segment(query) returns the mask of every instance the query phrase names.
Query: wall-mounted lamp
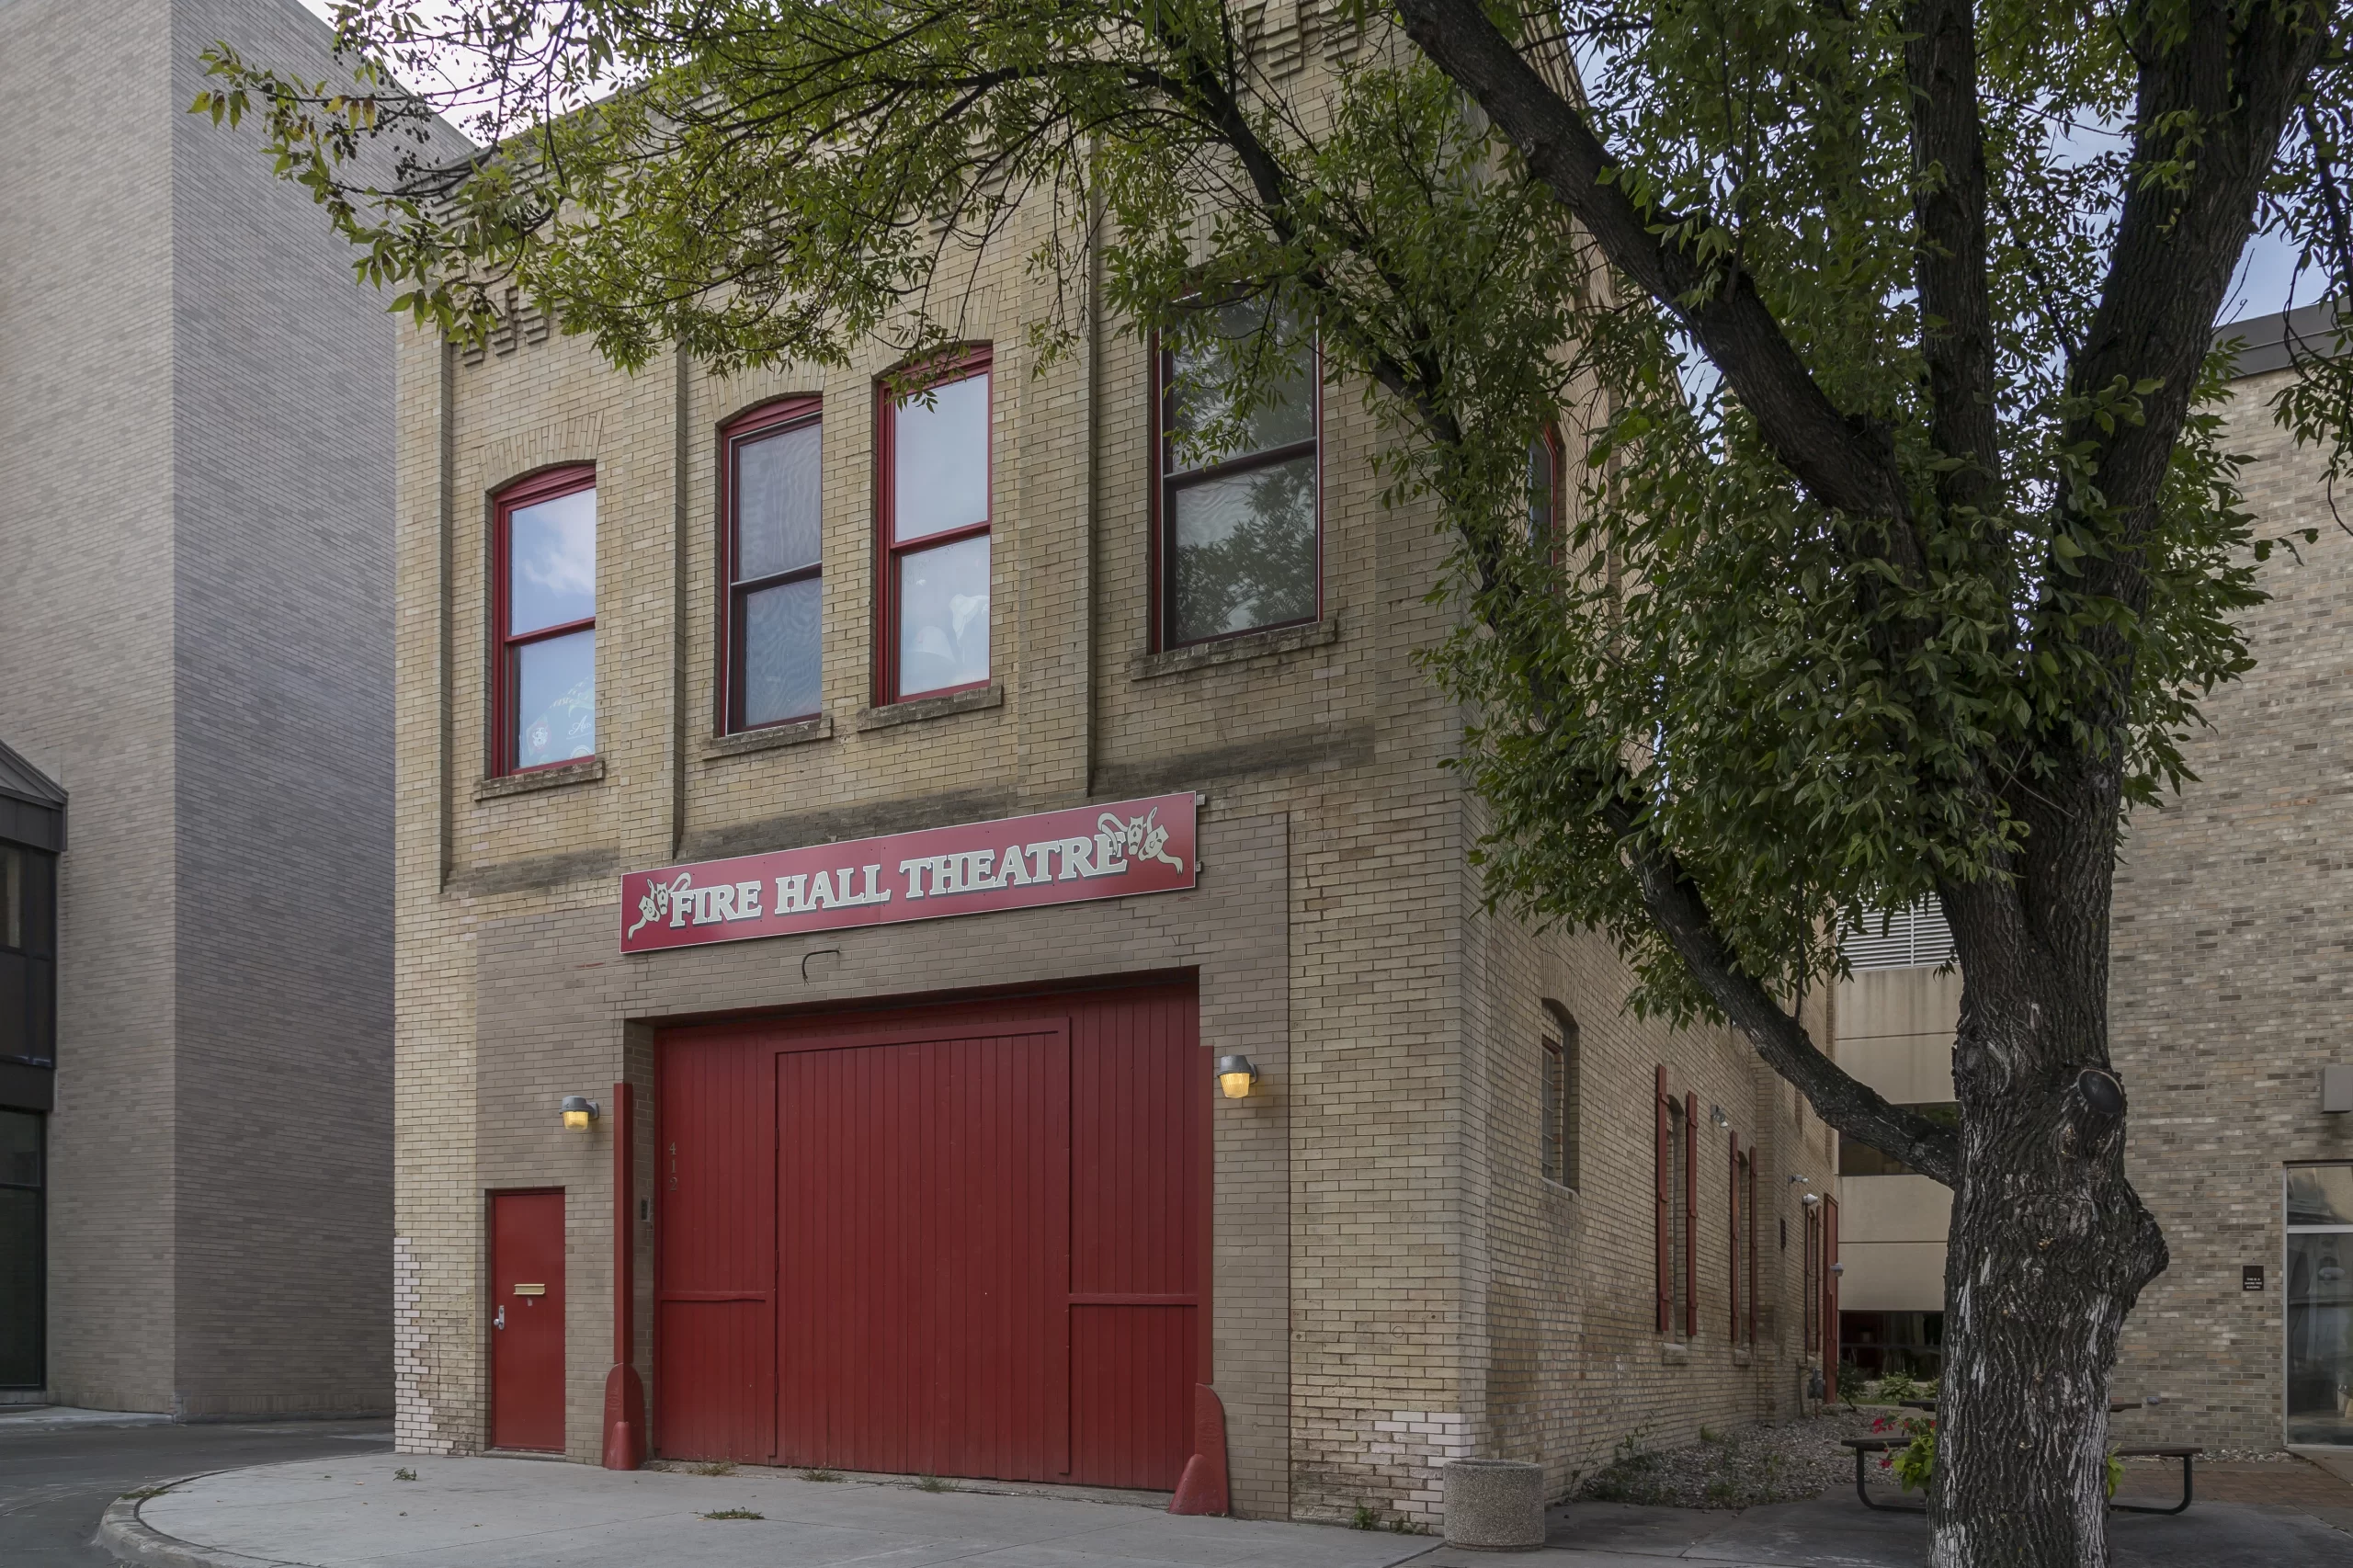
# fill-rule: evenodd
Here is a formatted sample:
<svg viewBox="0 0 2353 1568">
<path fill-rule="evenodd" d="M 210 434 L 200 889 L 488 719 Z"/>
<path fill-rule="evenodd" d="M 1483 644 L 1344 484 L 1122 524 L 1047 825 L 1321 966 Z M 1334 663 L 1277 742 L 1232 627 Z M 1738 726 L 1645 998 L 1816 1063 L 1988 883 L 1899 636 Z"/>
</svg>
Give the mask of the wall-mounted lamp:
<svg viewBox="0 0 2353 1568">
<path fill-rule="evenodd" d="M 561 1107 L 563 1125 L 568 1129 L 586 1130 L 601 1112 L 597 1102 L 586 1096 L 573 1094 L 564 1097 Z"/>
<path fill-rule="evenodd" d="M 1719 1106 L 1711 1106 L 1711 1121 L 1720 1131 L 1728 1131 L 1731 1125 L 1728 1118 Z"/>
<path fill-rule="evenodd" d="M 1801 1199 L 1802 1205 L 1809 1209 L 1818 1206 L 1823 1199 L 1819 1194 L 1809 1192 L 1802 1195 Z"/>
<path fill-rule="evenodd" d="M 1790 1184 L 1810 1184 L 1810 1176 L 1801 1174 L 1792 1174 L 1787 1178 Z"/>
<path fill-rule="evenodd" d="M 1258 1079 L 1258 1073 L 1245 1055 L 1228 1055 L 1220 1057 L 1217 1063 L 1217 1076 L 1222 1096 L 1231 1099 L 1245 1098 Z"/>
</svg>

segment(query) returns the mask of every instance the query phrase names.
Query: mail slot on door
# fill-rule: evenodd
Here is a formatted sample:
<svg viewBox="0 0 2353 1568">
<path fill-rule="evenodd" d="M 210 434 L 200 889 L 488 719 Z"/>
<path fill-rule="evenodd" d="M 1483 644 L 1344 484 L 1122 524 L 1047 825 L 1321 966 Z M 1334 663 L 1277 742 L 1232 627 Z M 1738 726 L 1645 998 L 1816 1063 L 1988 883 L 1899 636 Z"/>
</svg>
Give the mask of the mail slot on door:
<svg viewBox="0 0 2353 1568">
<path fill-rule="evenodd" d="M 517 1283 L 514 1288 L 514 1293 L 519 1297 L 540 1297 L 546 1295 L 547 1288 L 544 1283 Z"/>
</svg>

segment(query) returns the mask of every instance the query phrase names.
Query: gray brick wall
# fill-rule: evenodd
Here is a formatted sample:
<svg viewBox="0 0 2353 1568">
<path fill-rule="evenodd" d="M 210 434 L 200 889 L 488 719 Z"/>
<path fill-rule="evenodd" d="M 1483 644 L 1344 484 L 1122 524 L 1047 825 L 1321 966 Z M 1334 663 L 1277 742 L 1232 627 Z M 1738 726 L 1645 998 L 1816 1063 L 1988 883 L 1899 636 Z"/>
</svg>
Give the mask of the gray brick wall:
<svg viewBox="0 0 2353 1568">
<path fill-rule="evenodd" d="M 393 328 L 304 194 L 273 181 L 250 128 L 232 134 L 188 116 L 204 46 L 225 37 L 255 58 L 325 74 L 325 28 L 291 0 L 139 0 L 114 7 L 24 0 L 0 8 L 0 321 L 9 345 L 0 377 L 0 730 L 73 791 L 63 932 L 59 1108 L 51 1127 L 51 1361 L 53 1393 L 77 1403 L 208 1415 L 385 1409 L 390 1406 L 391 485 Z"/>
</svg>

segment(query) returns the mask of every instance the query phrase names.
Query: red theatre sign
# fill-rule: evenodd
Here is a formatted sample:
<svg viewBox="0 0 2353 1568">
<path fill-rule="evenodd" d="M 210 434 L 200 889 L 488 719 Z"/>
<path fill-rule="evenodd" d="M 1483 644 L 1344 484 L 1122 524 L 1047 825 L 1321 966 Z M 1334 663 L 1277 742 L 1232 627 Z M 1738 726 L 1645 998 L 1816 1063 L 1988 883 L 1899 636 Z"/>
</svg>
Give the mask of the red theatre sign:
<svg viewBox="0 0 2353 1568">
<path fill-rule="evenodd" d="M 623 954 L 1192 888 L 1196 880 L 1196 796 L 1183 793 L 629 873 L 622 879 L 620 949 Z"/>
</svg>

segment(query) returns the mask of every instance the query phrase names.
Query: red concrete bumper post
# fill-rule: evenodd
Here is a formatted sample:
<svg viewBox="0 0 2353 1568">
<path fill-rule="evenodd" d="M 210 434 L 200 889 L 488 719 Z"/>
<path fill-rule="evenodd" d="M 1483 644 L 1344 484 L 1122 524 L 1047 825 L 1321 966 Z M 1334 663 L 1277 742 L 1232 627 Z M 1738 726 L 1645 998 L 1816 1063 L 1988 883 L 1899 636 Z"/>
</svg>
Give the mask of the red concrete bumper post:
<svg viewBox="0 0 2353 1568">
<path fill-rule="evenodd" d="M 611 1124 L 614 1142 L 614 1350 L 605 1392 L 603 1468 L 620 1470 L 641 1469 L 645 1457 L 646 1427 L 642 1383 L 633 1363 L 634 1238 L 633 1124 L 631 1085 L 620 1082 L 613 1086 Z"/>
<path fill-rule="evenodd" d="M 1231 1511 L 1225 1419 L 1221 1398 L 1208 1384 L 1196 1384 L 1196 1449 L 1186 1464 L 1168 1510 L 1171 1514 L 1225 1516 Z"/>
</svg>

